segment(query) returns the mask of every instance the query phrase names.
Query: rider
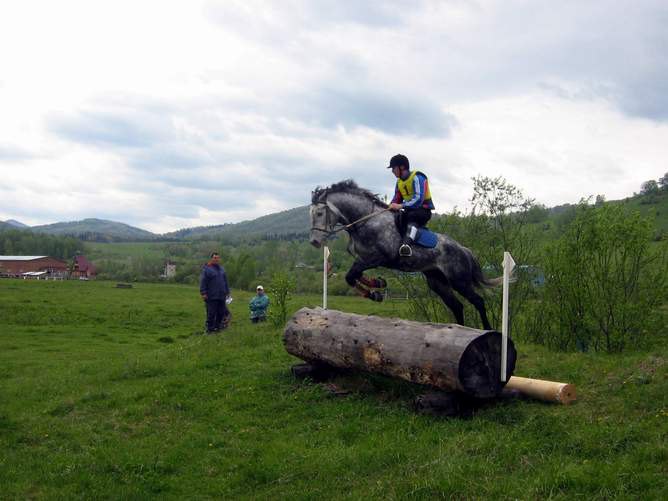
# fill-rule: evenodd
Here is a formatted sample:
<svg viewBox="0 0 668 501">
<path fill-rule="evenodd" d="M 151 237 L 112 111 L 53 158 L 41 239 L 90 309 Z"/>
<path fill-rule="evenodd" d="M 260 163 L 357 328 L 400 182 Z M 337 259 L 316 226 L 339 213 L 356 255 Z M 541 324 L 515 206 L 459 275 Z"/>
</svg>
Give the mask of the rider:
<svg viewBox="0 0 668 501">
<path fill-rule="evenodd" d="M 399 256 L 412 256 L 411 244 L 417 236 L 418 227 L 424 226 L 431 219 L 431 211 L 435 208 L 432 200 L 426 175 L 418 171 L 411 172 L 408 158 L 402 154 L 397 154 L 391 158 L 389 167 L 397 179 L 394 196 L 388 208 L 395 211 L 404 209 L 400 221 L 400 229 L 403 240 L 399 252 Z"/>
</svg>

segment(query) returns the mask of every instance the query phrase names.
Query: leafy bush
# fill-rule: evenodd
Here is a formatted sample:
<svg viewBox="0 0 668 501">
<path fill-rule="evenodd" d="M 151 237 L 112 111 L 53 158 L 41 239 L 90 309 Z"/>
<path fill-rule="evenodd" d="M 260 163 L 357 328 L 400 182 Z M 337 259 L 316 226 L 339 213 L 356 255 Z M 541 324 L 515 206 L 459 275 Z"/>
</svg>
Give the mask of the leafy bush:
<svg viewBox="0 0 668 501">
<path fill-rule="evenodd" d="M 276 327 L 280 327 L 284 325 L 286 321 L 288 312 L 288 306 L 287 304 L 291 294 L 295 289 L 295 280 L 286 271 L 279 271 L 272 276 L 269 289 L 268 289 L 271 296 L 272 306 L 269 316 L 271 323 Z"/>
<path fill-rule="evenodd" d="M 575 219 L 561 238 L 547 248 L 545 261 L 546 281 L 541 302 L 533 305 L 533 326 L 531 336 L 534 340 L 560 350 L 589 349 L 612 352 L 639 346 L 661 331 L 663 326 L 660 307 L 666 300 L 666 246 L 650 245 L 653 232 L 651 221 L 643 218 L 637 213 L 629 213 L 619 206 L 611 205 L 593 207 L 583 202 L 578 207 Z"/>
</svg>

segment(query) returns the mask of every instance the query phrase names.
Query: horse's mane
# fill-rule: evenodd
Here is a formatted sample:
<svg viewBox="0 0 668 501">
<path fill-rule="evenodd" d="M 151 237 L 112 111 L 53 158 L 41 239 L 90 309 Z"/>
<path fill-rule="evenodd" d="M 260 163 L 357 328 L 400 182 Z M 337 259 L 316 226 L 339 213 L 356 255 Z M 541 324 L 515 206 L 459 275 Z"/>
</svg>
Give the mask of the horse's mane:
<svg viewBox="0 0 668 501">
<path fill-rule="evenodd" d="M 386 208 L 387 204 L 380 199 L 377 194 L 375 194 L 368 190 L 360 187 L 351 179 L 347 179 L 331 185 L 332 186 L 326 188 L 316 187 L 312 194 L 312 203 L 317 203 L 324 199 L 327 194 L 338 193 L 345 193 L 359 195 L 368 199 L 374 203 L 383 207 Z"/>
</svg>

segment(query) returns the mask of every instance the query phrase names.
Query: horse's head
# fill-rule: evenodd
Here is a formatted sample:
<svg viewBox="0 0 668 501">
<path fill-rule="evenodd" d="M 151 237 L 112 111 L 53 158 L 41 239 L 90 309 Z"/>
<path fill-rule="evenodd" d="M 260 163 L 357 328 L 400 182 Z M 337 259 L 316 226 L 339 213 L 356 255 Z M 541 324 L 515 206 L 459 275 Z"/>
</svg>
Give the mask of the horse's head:
<svg viewBox="0 0 668 501">
<path fill-rule="evenodd" d="M 319 248 L 332 232 L 336 221 L 331 209 L 327 202 L 327 191 L 317 188 L 312 194 L 312 203 L 310 207 L 310 212 L 311 228 L 309 241 L 314 247 Z"/>
<path fill-rule="evenodd" d="M 365 216 L 381 208 L 387 209 L 387 205 L 376 196 L 367 190 L 359 187 L 354 181 L 349 179 L 334 184 L 327 188 L 316 188 L 312 193 L 312 203 L 310 209 L 311 226 L 310 243 L 319 248 L 328 237 L 339 230 L 346 229 L 365 219 Z M 336 224 L 341 224 L 346 226 L 335 229 Z"/>
</svg>

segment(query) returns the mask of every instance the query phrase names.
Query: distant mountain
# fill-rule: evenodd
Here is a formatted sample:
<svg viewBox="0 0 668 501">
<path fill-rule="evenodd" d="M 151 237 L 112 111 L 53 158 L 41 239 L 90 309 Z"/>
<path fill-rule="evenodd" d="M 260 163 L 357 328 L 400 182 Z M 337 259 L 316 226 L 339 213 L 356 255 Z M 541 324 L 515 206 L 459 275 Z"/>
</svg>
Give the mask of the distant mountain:
<svg viewBox="0 0 668 501">
<path fill-rule="evenodd" d="M 25 228 L 29 228 L 29 226 L 19 221 L 12 219 L 10 219 L 3 222 L 5 223 L 16 228 L 21 228 L 21 229 Z"/>
<path fill-rule="evenodd" d="M 68 235 L 87 241 L 116 242 L 166 240 L 217 239 L 221 238 L 238 239 L 293 239 L 306 237 L 310 229 L 309 206 L 302 206 L 238 223 L 188 228 L 159 235 L 122 223 L 98 219 L 85 219 L 80 221 L 66 222 L 30 227 L 14 220 L 4 222 L 0 221 L 0 231 L 21 229 L 55 235 Z M 616 201 L 610 201 L 605 203 L 622 204 L 632 210 L 638 210 L 644 215 L 652 215 L 655 219 L 656 228 L 664 234 L 668 231 L 668 191 L 663 191 L 650 195 L 637 195 Z M 565 204 L 549 208 L 544 207 L 534 214 L 535 223 L 547 220 L 563 221 L 567 222 L 574 213 L 576 205 Z"/>
<path fill-rule="evenodd" d="M 299 207 L 238 223 L 212 226 L 188 228 L 164 234 L 163 237 L 168 238 L 186 239 L 208 237 L 227 237 L 231 238 L 254 237 L 277 238 L 306 236 L 310 230 L 309 205 Z"/>
<path fill-rule="evenodd" d="M 92 218 L 79 221 L 62 222 L 46 225 L 34 226 L 29 229 L 33 231 L 55 235 L 68 236 L 72 236 L 87 241 L 111 242 L 118 241 L 141 241 L 154 240 L 159 237 L 158 235 L 123 223 Z"/>
</svg>

